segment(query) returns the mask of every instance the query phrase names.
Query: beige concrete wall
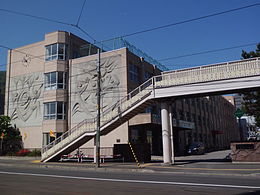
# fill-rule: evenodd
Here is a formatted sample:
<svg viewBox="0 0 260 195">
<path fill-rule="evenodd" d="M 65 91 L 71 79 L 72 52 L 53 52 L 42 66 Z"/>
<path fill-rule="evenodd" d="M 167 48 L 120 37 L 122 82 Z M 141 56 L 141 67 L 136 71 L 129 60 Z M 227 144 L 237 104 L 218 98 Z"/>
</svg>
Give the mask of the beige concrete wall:
<svg viewBox="0 0 260 195">
<path fill-rule="evenodd" d="M 100 146 L 103 147 L 113 147 L 115 143 L 116 144 L 124 144 L 128 143 L 128 138 L 129 140 L 128 133 L 128 123 L 126 122 L 106 135 L 102 135 L 100 139 Z M 90 140 L 90 141 L 85 144 L 81 146 L 81 148 L 92 147 L 94 147 L 94 138 Z M 116 142 L 119 141 L 120 139 L 120 142 Z"/>
<path fill-rule="evenodd" d="M 44 42 L 42 41 L 40 42 L 39 42 L 22 47 L 14 49 L 11 54 L 11 60 L 7 63 L 11 63 L 11 68 L 10 77 L 14 77 L 22 75 L 29 74 L 37 72 L 43 72 L 44 68 L 44 63 L 45 59 L 44 57 L 45 51 Z"/>
<path fill-rule="evenodd" d="M 14 124 L 18 127 L 22 134 L 25 148 L 41 148 L 42 144 L 42 132 L 49 132 L 51 128 L 55 132 L 62 132 L 67 130 L 67 122 L 62 120 L 58 121 L 43 121 L 43 112 L 44 108 L 43 102 L 54 101 L 67 101 L 67 94 L 65 90 L 48 91 L 44 91 L 44 72 L 63 71 L 67 71 L 67 62 L 56 60 L 45 62 L 45 46 L 50 44 L 59 43 L 68 43 L 69 37 L 67 32 L 59 31 L 47 34 L 44 41 L 43 41 L 28 45 L 9 51 L 7 72 L 6 95 L 6 109 L 5 113 L 9 115 L 12 120 L 12 124 Z"/>
<path fill-rule="evenodd" d="M 21 133 L 24 146 L 24 148 L 34 149 L 35 148 L 39 149 L 42 148 L 42 130 L 41 126 L 32 126 L 30 127 L 23 127 L 19 128 L 19 129 Z"/>
<path fill-rule="evenodd" d="M 6 109 L 5 114 L 10 116 L 12 120 L 12 124 L 15 124 L 18 129 L 20 130 L 25 148 L 41 148 L 42 144 L 42 131 L 43 109 L 43 84 L 44 80 L 43 76 L 44 66 L 44 55 L 45 53 L 44 42 L 38 42 L 33 44 L 32 44 L 9 51 L 8 59 L 9 59 L 7 70 L 8 70 L 7 74 L 6 93 Z"/>
<path fill-rule="evenodd" d="M 131 125 L 129 126 L 134 125 L 148 124 L 152 123 L 152 118 L 151 113 L 142 113 L 140 114 L 139 114 L 135 116 L 129 120 L 129 125 Z"/>
<path fill-rule="evenodd" d="M 67 129 L 67 121 L 65 120 L 45 120 L 44 122 L 43 120 L 42 128 L 42 132 L 45 133 L 49 133 L 51 129 L 54 132 L 59 132 L 61 133 L 66 131 Z"/>
<path fill-rule="evenodd" d="M 56 43 L 68 43 L 69 41 L 69 33 L 64 31 L 54 31 L 56 32 L 52 32 L 45 35 L 45 45 L 48 45 Z"/>
<path fill-rule="evenodd" d="M 57 89 L 59 90 L 48 90 L 44 91 L 44 98 L 43 102 L 45 103 L 46 102 L 51 102 L 56 101 L 67 102 L 67 90 L 61 89 Z"/>
<path fill-rule="evenodd" d="M 57 60 L 51 60 L 53 61 L 49 61 L 45 62 L 44 72 L 46 73 L 50 72 L 54 72 L 58 71 L 63 72 L 67 72 L 67 61 Z"/>
</svg>

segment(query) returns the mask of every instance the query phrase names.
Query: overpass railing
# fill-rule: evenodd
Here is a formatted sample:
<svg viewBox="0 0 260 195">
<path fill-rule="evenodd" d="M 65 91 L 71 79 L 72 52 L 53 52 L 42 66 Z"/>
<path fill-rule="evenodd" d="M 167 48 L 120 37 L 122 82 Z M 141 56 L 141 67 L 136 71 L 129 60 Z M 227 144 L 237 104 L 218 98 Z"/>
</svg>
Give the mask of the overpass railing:
<svg viewBox="0 0 260 195">
<path fill-rule="evenodd" d="M 165 72 L 161 75 L 155 77 L 155 87 L 163 87 L 179 85 L 189 84 L 221 80 L 246 77 L 260 75 L 260 58 L 252 58 L 254 59 L 249 59 L 218 64 L 202 66 L 191 68 L 177 70 Z"/>
</svg>

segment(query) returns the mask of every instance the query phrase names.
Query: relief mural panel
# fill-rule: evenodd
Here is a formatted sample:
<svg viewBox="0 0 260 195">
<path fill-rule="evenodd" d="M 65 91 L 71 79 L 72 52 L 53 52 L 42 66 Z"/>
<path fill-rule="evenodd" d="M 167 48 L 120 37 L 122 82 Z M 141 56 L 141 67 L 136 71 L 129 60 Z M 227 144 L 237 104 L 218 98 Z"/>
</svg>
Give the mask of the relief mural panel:
<svg viewBox="0 0 260 195">
<path fill-rule="evenodd" d="M 96 117 L 97 109 L 97 64 L 96 59 L 92 61 L 84 62 L 85 63 L 74 64 L 72 70 L 73 71 L 72 78 L 72 123 L 76 123 L 80 122 L 85 119 L 90 119 Z M 120 95 L 120 74 L 119 76 L 120 68 L 120 55 L 101 59 L 101 112 L 102 112 L 113 107 L 113 105 L 119 101 Z"/>
<path fill-rule="evenodd" d="M 43 106 L 42 102 L 43 84 L 43 73 L 34 73 L 32 74 L 19 76 L 11 78 L 11 84 L 9 102 L 10 106 L 9 107 L 9 114 L 11 118 L 13 123 L 17 125 L 17 127 L 30 126 L 41 125 L 43 118 Z"/>
</svg>

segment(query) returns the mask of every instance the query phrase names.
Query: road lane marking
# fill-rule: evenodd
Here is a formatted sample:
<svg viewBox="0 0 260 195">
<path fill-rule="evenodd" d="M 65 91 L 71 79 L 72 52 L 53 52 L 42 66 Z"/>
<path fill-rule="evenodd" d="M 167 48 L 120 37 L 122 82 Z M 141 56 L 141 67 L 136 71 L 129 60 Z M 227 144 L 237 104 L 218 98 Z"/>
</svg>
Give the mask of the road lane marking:
<svg viewBox="0 0 260 195">
<path fill-rule="evenodd" d="M 69 179 L 88 180 L 99 181 L 118 182 L 137 183 L 157 184 L 177 185 L 188 186 L 193 186 L 212 187 L 232 188 L 255 189 L 260 189 L 260 186 L 250 186 L 232 185 L 214 184 L 194 183 L 177 182 L 163 181 L 157 181 L 141 180 L 137 180 L 117 179 L 102 178 L 88 177 L 81 177 L 57 175 L 40 174 L 26 173 L 12 172 L 8 172 L 0 171 L 0 174 L 17 175 L 31 176 L 42 177 L 62 178 Z"/>
</svg>

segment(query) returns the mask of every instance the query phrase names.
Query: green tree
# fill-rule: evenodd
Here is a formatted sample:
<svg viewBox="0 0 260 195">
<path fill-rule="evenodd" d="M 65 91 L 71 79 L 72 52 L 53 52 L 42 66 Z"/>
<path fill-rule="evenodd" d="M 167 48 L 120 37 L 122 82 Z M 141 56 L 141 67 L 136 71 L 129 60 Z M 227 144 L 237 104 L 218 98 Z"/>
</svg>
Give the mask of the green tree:
<svg viewBox="0 0 260 195">
<path fill-rule="evenodd" d="M 22 148 L 22 136 L 21 138 L 20 132 L 17 128 L 12 126 L 10 122 L 12 122 L 11 121 L 10 117 L 6 116 L 0 116 L 0 126 L 1 144 L 0 148 L 1 150 L 0 152 L 3 154 L 12 153 L 16 152 Z"/>
<path fill-rule="evenodd" d="M 242 109 L 243 109 L 245 113 L 251 116 L 254 116 L 256 121 L 256 126 L 260 127 L 260 90 L 256 90 L 258 91 L 247 92 L 243 92 L 243 100 L 244 100 Z M 260 43 L 258 43 L 257 48 L 255 51 L 245 52 L 247 51 L 242 50 L 242 52 L 241 56 L 245 59 L 251 58 L 260 57 Z"/>
</svg>

